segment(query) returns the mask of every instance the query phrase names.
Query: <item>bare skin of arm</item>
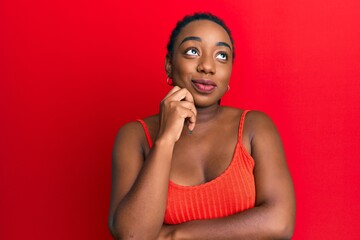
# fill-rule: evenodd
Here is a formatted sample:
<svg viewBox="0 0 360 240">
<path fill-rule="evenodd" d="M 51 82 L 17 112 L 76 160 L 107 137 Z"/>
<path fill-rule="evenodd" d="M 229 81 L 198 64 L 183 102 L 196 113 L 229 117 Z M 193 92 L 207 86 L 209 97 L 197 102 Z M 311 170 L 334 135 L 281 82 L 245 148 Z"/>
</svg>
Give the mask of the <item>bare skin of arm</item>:
<svg viewBox="0 0 360 240">
<path fill-rule="evenodd" d="M 189 124 L 187 129 L 191 130 L 194 128 L 196 119 L 196 111 L 191 94 L 185 89 L 174 87 L 163 100 L 161 104 L 160 125 L 159 132 L 152 149 L 146 159 L 144 159 L 142 147 L 142 141 L 144 138 L 144 133 L 139 123 L 130 123 L 121 128 L 117 137 L 114 149 L 113 160 L 113 181 L 109 219 L 109 225 L 110 231 L 114 238 L 119 239 L 156 239 L 162 226 L 165 212 L 170 169 L 173 150 L 175 142 L 179 139 L 181 133 L 184 127 L 184 120 L 188 119 Z"/>
<path fill-rule="evenodd" d="M 245 211 L 225 218 L 206 220 L 198 220 L 176 225 L 164 225 L 157 239 L 208 239 L 206 240 L 216 239 L 290 239 L 293 233 L 295 221 L 295 199 L 292 181 L 288 170 L 282 145 L 279 135 L 276 128 L 272 122 L 265 114 L 258 112 L 249 112 L 245 123 L 248 129 L 249 146 L 251 154 L 255 161 L 255 167 L 254 172 L 256 187 L 256 203 L 254 208 Z"/>
</svg>

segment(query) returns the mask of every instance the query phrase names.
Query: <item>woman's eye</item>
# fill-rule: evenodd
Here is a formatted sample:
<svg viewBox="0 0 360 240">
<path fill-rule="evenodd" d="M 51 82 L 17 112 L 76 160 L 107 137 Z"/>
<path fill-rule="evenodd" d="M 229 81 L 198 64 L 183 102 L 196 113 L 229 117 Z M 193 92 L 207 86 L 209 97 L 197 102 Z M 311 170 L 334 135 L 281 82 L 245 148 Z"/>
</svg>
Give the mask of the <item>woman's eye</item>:
<svg viewBox="0 0 360 240">
<path fill-rule="evenodd" d="M 216 55 L 217 60 L 218 59 L 223 60 L 227 60 L 228 58 L 227 54 L 225 53 L 221 53 L 223 52 L 219 53 Z"/>
<path fill-rule="evenodd" d="M 198 55 L 199 55 L 196 49 L 190 49 L 188 50 L 187 50 L 185 54 L 193 56 Z"/>
</svg>

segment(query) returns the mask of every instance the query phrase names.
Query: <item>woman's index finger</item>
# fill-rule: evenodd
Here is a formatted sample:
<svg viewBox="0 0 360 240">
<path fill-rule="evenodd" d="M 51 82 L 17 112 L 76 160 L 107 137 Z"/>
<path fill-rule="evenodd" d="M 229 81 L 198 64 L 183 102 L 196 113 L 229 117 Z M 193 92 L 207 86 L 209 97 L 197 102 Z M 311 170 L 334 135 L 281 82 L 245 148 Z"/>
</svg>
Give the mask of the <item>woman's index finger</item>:
<svg viewBox="0 0 360 240">
<path fill-rule="evenodd" d="M 181 88 L 177 86 L 174 86 L 167 94 L 164 98 L 165 99 L 172 95 L 174 93 L 180 90 Z"/>
<path fill-rule="evenodd" d="M 183 90 L 184 89 L 185 93 L 184 100 L 186 101 L 190 101 L 188 102 L 194 103 L 194 100 L 192 94 L 185 88 L 181 89 Z"/>
</svg>

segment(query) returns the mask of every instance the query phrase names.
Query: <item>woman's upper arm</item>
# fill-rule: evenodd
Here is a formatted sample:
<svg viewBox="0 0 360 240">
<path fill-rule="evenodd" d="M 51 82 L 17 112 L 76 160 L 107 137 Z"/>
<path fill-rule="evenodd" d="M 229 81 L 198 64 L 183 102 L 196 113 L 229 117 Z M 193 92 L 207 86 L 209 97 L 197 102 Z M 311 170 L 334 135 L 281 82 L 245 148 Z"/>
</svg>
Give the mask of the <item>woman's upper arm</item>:
<svg viewBox="0 0 360 240">
<path fill-rule="evenodd" d="M 123 126 L 119 131 L 116 138 L 113 150 L 112 163 L 112 186 L 110 203 L 109 222 L 110 226 L 111 226 L 117 206 L 130 190 L 134 183 L 140 171 L 143 164 L 144 158 L 142 146 L 142 138 L 144 135 L 143 130 L 140 124 L 136 122 L 132 122 Z"/>
<path fill-rule="evenodd" d="M 276 220 L 286 222 L 293 226 L 295 219 L 295 196 L 291 176 L 287 166 L 286 160 L 281 140 L 278 131 L 270 118 L 262 112 L 251 112 L 252 116 L 251 117 L 251 154 L 255 161 L 255 165 L 254 172 L 256 188 L 256 206 L 264 205 L 274 207 Z"/>
</svg>

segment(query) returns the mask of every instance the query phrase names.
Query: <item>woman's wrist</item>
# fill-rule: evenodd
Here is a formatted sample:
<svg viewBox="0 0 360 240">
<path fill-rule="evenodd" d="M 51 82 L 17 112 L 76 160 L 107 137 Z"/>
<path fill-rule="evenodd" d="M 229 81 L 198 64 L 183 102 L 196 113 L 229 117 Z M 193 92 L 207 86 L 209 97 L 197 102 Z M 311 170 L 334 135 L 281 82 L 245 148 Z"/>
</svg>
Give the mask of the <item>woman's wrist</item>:
<svg viewBox="0 0 360 240">
<path fill-rule="evenodd" d="M 158 137 L 154 142 L 154 146 L 162 148 L 166 148 L 173 149 L 174 145 L 175 145 L 175 141 L 173 141 L 165 137 Z"/>
</svg>

